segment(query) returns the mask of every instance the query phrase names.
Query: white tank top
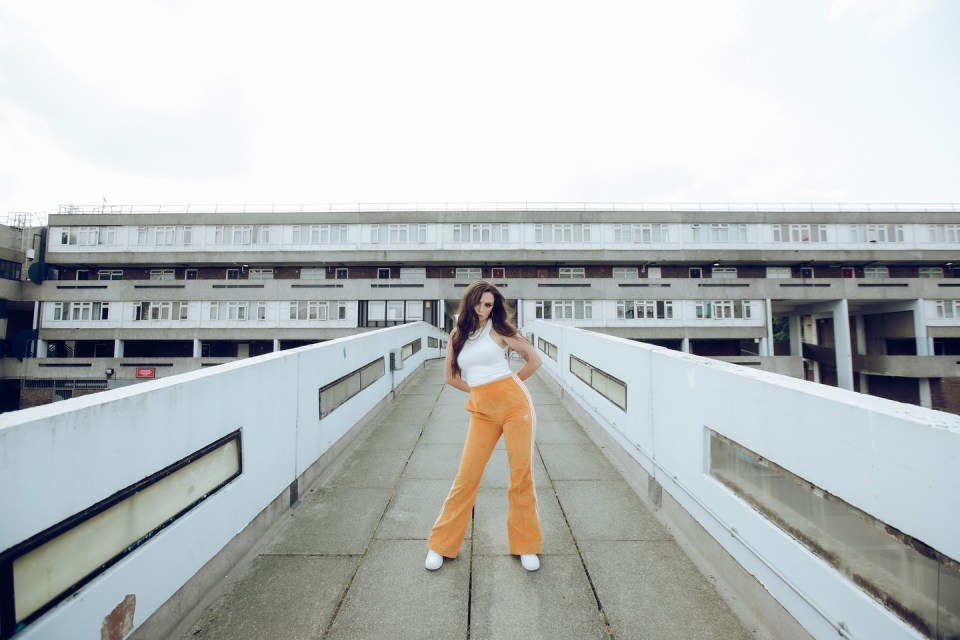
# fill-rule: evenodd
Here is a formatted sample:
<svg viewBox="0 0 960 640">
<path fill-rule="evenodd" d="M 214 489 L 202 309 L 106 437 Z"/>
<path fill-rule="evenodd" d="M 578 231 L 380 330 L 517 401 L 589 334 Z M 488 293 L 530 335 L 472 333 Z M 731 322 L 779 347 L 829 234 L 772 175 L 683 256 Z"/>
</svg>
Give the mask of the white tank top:
<svg viewBox="0 0 960 640">
<path fill-rule="evenodd" d="M 469 386 L 473 387 L 512 375 L 506 356 L 506 348 L 501 348 L 490 336 L 492 324 L 488 319 L 483 329 L 471 335 L 464 344 L 458 356 L 457 361 L 461 371 L 461 376 Z"/>
</svg>

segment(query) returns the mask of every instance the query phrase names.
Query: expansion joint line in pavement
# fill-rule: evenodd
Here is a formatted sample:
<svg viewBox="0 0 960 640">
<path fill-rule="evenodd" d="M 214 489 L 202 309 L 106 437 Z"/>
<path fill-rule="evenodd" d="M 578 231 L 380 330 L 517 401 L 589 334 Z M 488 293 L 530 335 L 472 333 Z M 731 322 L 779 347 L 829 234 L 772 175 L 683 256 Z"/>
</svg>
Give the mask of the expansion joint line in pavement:
<svg viewBox="0 0 960 640">
<path fill-rule="evenodd" d="M 385 515 L 394 501 L 398 490 L 400 481 L 398 480 L 378 520 L 377 525 L 374 530 L 363 553 L 359 555 L 359 560 L 355 569 L 342 592 L 326 627 L 320 637 L 320 640 L 327 640 L 341 608 L 364 561 L 369 551 L 370 543 L 372 540 L 376 539 L 376 535 L 383 521 Z M 418 436 L 404 464 L 399 477 L 402 478 L 405 471 L 409 463 L 417 444 L 422 436 L 425 426 Z M 432 408 L 427 417 L 427 421 L 433 412 Z"/>
<path fill-rule="evenodd" d="M 341 608 L 362 564 L 364 558 L 366 554 L 366 549 L 364 553 L 360 558 L 338 601 L 319 640 L 326 640 L 330 633 Z"/>
<path fill-rule="evenodd" d="M 547 469 L 546 474 L 554 493 L 563 518 L 571 534 L 576 551 L 596 602 L 599 613 L 610 640 L 616 640 L 615 634 L 610 624 L 584 558 L 577 539 L 574 534 L 567 515 L 562 503 L 559 498 L 559 494 L 551 474 Z M 542 455 L 537 445 L 537 451 L 540 456 L 542 462 Z"/>
</svg>

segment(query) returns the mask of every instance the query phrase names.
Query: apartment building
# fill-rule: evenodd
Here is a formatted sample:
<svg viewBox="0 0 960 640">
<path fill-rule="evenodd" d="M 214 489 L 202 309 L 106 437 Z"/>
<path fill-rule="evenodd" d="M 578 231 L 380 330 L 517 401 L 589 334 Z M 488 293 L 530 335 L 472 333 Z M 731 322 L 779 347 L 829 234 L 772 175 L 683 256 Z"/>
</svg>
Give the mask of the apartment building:
<svg viewBox="0 0 960 640">
<path fill-rule="evenodd" d="M 43 228 L 23 231 L 24 268 L 18 272 L 18 292 L 2 291 L 9 303 L 6 356 L 0 364 L 9 410 L 407 322 L 423 321 L 448 329 L 465 286 L 480 277 L 494 282 L 515 306 L 519 322 L 540 318 L 901 401 L 960 413 L 960 206 L 907 207 L 615 206 L 421 207 L 248 206 L 164 207 L 62 207 Z"/>
</svg>

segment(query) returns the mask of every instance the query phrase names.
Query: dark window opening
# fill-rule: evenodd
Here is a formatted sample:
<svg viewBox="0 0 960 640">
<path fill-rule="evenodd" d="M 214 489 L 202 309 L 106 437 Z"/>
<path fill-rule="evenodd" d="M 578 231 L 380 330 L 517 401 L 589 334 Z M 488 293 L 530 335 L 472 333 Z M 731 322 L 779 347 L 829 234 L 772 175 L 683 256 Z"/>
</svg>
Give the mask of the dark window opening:
<svg viewBox="0 0 960 640">
<path fill-rule="evenodd" d="M 178 341 L 172 340 L 168 341 L 160 340 L 128 340 L 124 342 L 124 358 L 151 357 L 193 357 L 193 341 Z"/>
</svg>

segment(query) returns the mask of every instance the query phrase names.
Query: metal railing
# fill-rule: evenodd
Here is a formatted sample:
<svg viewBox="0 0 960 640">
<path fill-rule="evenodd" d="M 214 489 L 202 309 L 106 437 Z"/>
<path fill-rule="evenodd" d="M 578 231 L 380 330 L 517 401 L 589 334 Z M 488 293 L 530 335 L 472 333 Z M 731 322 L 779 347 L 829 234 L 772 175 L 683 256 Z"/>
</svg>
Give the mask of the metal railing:
<svg viewBox="0 0 960 640">
<path fill-rule="evenodd" d="M 47 219 L 46 212 L 9 212 L 4 216 L 0 216 L 0 225 L 18 228 L 37 227 L 46 225 Z"/>
<path fill-rule="evenodd" d="M 707 212 L 960 212 L 960 204 L 954 203 L 680 203 L 564 202 L 416 202 L 412 203 L 338 203 L 316 204 L 210 204 L 110 205 L 59 205 L 59 214 L 140 214 L 163 213 L 315 213 L 412 212 L 556 211 L 677 212 L 693 211 Z"/>
</svg>

